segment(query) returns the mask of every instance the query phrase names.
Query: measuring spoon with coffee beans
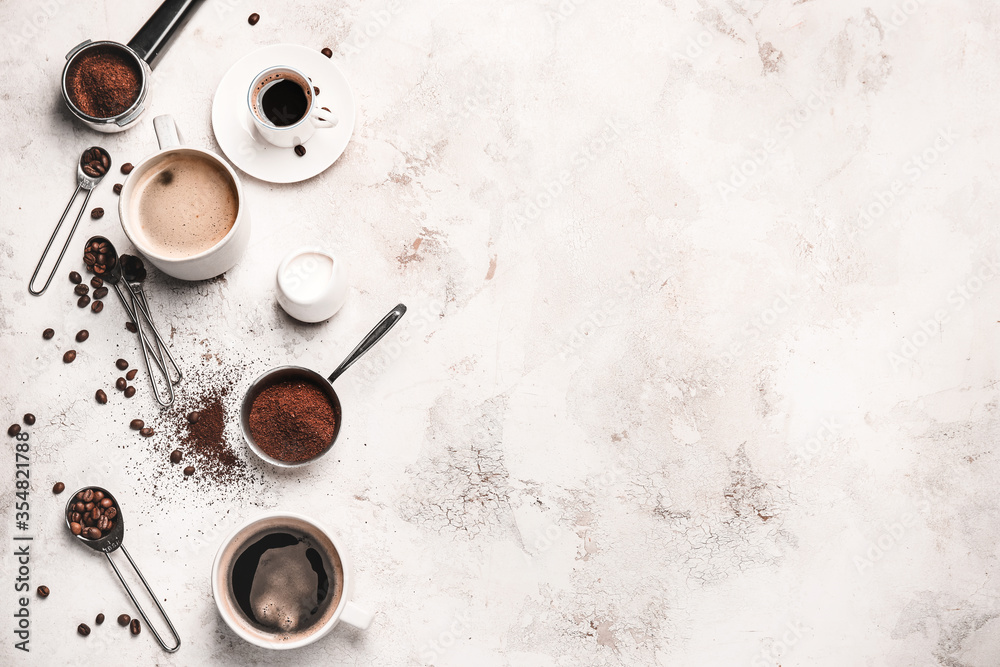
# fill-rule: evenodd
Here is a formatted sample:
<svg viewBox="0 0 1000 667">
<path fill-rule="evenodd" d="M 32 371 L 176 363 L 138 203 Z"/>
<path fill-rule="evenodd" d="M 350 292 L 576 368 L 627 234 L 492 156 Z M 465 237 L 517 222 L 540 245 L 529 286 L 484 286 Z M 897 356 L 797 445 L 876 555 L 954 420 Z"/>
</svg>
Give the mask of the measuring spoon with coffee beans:
<svg viewBox="0 0 1000 667">
<path fill-rule="evenodd" d="M 56 226 L 29 281 L 28 289 L 32 295 L 39 296 L 48 288 L 67 250 L 88 203 L 90 197 L 96 187 L 111 167 L 111 159 L 109 153 L 101 147 L 94 146 L 85 150 L 77 164 L 77 177 L 78 185 Z M 39 290 L 34 287 L 35 280 L 73 204 L 81 190 L 86 190 L 86 195 L 81 208 L 48 278 Z"/>
<path fill-rule="evenodd" d="M 342 406 L 332 384 L 338 377 L 367 352 L 402 318 L 406 311 L 406 305 L 399 303 L 376 325 L 332 373 L 326 378 L 313 370 L 297 366 L 283 366 L 269 370 L 254 381 L 244 395 L 241 406 L 240 419 L 240 428 L 247 445 L 262 460 L 278 467 L 291 468 L 306 465 L 318 459 L 331 450 L 340 432 L 342 420 Z M 310 456 L 295 460 L 284 460 L 268 454 L 254 438 L 251 416 L 256 400 L 267 390 L 276 385 L 302 382 L 313 386 L 323 393 L 332 409 L 333 427 L 328 443 L 321 450 Z"/>
<path fill-rule="evenodd" d="M 89 548 L 104 553 L 142 618 L 158 643 L 166 652 L 173 653 L 179 649 L 181 641 L 172 623 L 149 585 L 123 544 L 124 518 L 121 506 L 110 492 L 101 487 L 91 486 L 80 489 L 69 498 L 64 513 L 67 527 L 76 539 Z M 119 549 L 124 553 L 130 565 L 138 576 L 168 627 L 176 643 L 173 647 L 167 646 L 148 618 L 110 554 Z"/>
<path fill-rule="evenodd" d="M 145 360 L 149 369 L 150 351 L 154 349 L 154 343 L 147 337 L 146 329 L 152 332 L 158 350 L 162 350 L 178 378 L 182 377 L 180 370 L 167 345 L 156 328 L 144 300 L 139 299 L 128 280 L 123 280 L 123 264 L 114 246 L 105 236 L 95 236 L 88 239 L 84 252 L 84 262 L 89 269 L 113 287 L 137 331 Z M 170 373 L 158 354 L 154 353 L 151 358 L 165 381 L 166 395 L 160 393 L 156 379 L 150 371 L 149 375 L 157 402 L 164 407 L 171 405 L 174 400 L 173 384 Z M 130 294 L 127 301 L 122 288 Z M 145 327 L 141 326 L 139 322 L 145 322 Z"/>
</svg>

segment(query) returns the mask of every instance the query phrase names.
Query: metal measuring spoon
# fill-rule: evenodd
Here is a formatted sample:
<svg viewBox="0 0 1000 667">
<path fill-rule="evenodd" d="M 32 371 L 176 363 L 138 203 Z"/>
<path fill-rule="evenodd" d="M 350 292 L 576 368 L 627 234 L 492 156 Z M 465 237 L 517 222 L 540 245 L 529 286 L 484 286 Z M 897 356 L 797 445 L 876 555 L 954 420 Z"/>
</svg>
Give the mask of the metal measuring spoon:
<svg viewBox="0 0 1000 667">
<path fill-rule="evenodd" d="M 111 499 L 112 506 L 116 511 L 112 527 L 109 532 L 97 539 L 91 539 L 79 534 L 75 535 L 76 539 L 91 549 L 104 553 L 149 630 L 162 648 L 169 653 L 177 651 L 181 645 L 181 641 L 172 623 L 148 583 L 123 545 L 124 521 L 122 508 L 110 492 L 100 487 L 92 486 L 82 488 L 70 496 L 65 509 L 64 516 L 67 528 L 72 533 L 71 523 L 69 515 L 73 511 L 72 506 L 81 500 L 78 496 L 88 490 L 101 491 L 105 498 Z M 146 614 L 128 585 L 110 554 L 119 549 L 124 553 L 129 563 L 145 587 L 167 625 L 176 643 L 174 647 L 168 647 L 150 622 Z"/>
<path fill-rule="evenodd" d="M 332 384 L 339 376 L 368 351 L 397 323 L 406 312 L 406 305 L 398 304 L 375 326 L 344 360 L 329 377 L 325 378 L 315 371 L 300 366 L 283 366 L 272 369 L 257 378 L 246 391 L 241 405 L 240 422 L 241 431 L 247 444 L 254 453 L 264 461 L 279 467 L 291 468 L 303 466 L 316 460 L 331 450 L 339 434 L 342 420 L 342 410 L 339 398 Z M 250 432 L 249 418 L 253 403 L 263 390 L 277 383 L 290 380 L 300 380 L 312 384 L 324 392 L 332 405 L 335 419 L 333 436 L 324 450 L 312 458 L 299 462 L 290 462 L 277 459 L 263 452 L 254 440 Z"/>
<path fill-rule="evenodd" d="M 112 163 L 109 153 L 101 147 L 93 146 L 84 151 L 77 165 L 77 177 L 78 185 L 67 205 L 53 232 L 29 281 L 29 291 L 32 295 L 39 296 L 48 288 L 67 250 L 88 203 L 90 197 L 93 191 L 110 169 Z M 40 290 L 36 290 L 33 285 L 53 243 L 75 200 L 81 190 L 86 190 L 87 193 L 72 228 L 47 280 Z"/>
<path fill-rule="evenodd" d="M 84 255 L 84 263 L 97 275 L 112 285 L 121 302 L 137 331 L 146 363 L 149 370 L 149 350 L 153 349 L 154 344 L 150 342 L 141 323 L 144 322 L 153 335 L 156 343 L 160 346 L 176 373 L 180 376 L 180 371 L 165 342 L 153 323 L 147 307 L 138 298 L 127 281 L 123 279 L 122 263 L 114 246 L 105 236 L 94 236 L 87 240 Z M 165 380 L 167 388 L 167 396 L 162 398 L 151 371 L 150 379 L 154 389 L 154 397 L 161 406 L 170 406 L 174 399 L 173 388 L 166 364 L 154 355 L 152 359 Z M 122 286 L 129 293 L 130 300 L 126 301 Z"/>
<path fill-rule="evenodd" d="M 140 303 L 146 313 L 150 314 L 150 323 L 153 324 L 146 294 L 143 287 L 143 283 L 147 276 L 147 272 L 141 258 L 127 254 L 122 254 L 119 260 L 121 265 L 123 277 L 131 289 L 133 297 L 133 311 L 138 308 L 137 302 Z M 153 386 L 154 396 L 161 405 L 170 404 L 163 401 L 167 400 L 161 396 L 157 385 L 153 378 L 146 347 L 144 345 L 143 352 L 146 367 Z M 155 353 L 160 362 L 159 367 L 167 368 L 164 358 L 164 350 L 157 339 L 155 343 Z M 176 373 L 176 380 L 172 379 L 172 384 L 179 384 L 183 377 L 179 369 L 174 364 L 172 368 Z"/>
</svg>

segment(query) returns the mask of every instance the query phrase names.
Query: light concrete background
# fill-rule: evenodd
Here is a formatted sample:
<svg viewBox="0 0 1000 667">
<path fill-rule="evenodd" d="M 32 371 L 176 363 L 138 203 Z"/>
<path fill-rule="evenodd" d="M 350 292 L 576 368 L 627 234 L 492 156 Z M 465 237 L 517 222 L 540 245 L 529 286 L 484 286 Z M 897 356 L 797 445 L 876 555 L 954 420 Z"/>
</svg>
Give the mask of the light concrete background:
<svg viewBox="0 0 1000 667">
<path fill-rule="evenodd" d="M 657 665 L 988 667 L 1000 664 L 997 558 L 998 252 L 995 226 L 1000 12 L 985 0 L 751 0 L 246 2 L 207 0 L 161 61 L 148 115 L 124 135 L 100 136 L 72 121 L 57 95 L 64 53 L 86 37 L 129 39 L 157 2 L 31 0 L 2 3 L 0 295 L 2 406 L 10 422 L 28 410 L 40 417 L 31 434 L 31 587 L 49 585 L 49 599 L 31 597 L 31 654 L 14 651 L 14 509 L 1 514 L 0 661 L 6 664 L 247 664 L 496 666 Z M 88 144 L 104 145 L 119 164 L 153 151 L 152 115 L 173 114 L 188 144 L 217 150 L 210 124 L 210 98 L 228 66 L 257 47 L 282 42 L 332 48 L 357 93 L 359 117 L 353 141 L 333 168 L 304 184 L 277 186 L 245 178 L 254 224 L 252 248 L 224 279 L 187 285 L 152 274 L 149 295 L 189 376 L 181 399 L 228 385 L 230 409 L 252 377 L 271 366 L 294 362 L 329 372 L 386 310 L 402 300 L 410 314 L 370 357 L 338 382 L 346 417 L 336 452 L 305 472 L 278 473 L 251 463 L 231 486 L 182 476 L 166 462 L 175 415 L 159 415 L 142 380 L 136 398 L 95 405 L 93 391 L 114 379 L 114 358 L 140 359 L 115 301 L 98 318 L 75 307 L 65 273 L 81 265 L 74 251 L 43 298 L 29 297 L 25 283 L 74 183 L 73 162 Z M 308 513 L 335 529 L 351 548 L 357 576 L 356 601 L 378 612 L 367 633 L 338 628 L 311 648 L 278 657 L 244 644 L 223 625 L 213 605 L 208 570 L 222 536 L 247 517 L 274 508 Z M 169 657 L 145 633 L 134 640 L 109 621 L 84 640 L 76 624 L 131 609 L 106 562 L 66 538 L 54 481 L 113 487 L 128 515 L 126 543 L 161 597 L 185 643 Z M 303 243 L 323 244 L 350 263 L 354 287 L 343 311 L 321 326 L 296 325 L 273 300 L 274 271 L 282 254 Z M 109 177 L 92 198 L 109 215 L 82 223 L 75 245 L 97 231 L 124 245 Z M 74 332 L 85 325 L 93 334 L 71 367 L 59 361 Z M 136 415 L 158 427 L 158 436 L 142 441 L 125 426 Z M 2 489 L 13 499 L 13 447 L 8 447 Z"/>
</svg>

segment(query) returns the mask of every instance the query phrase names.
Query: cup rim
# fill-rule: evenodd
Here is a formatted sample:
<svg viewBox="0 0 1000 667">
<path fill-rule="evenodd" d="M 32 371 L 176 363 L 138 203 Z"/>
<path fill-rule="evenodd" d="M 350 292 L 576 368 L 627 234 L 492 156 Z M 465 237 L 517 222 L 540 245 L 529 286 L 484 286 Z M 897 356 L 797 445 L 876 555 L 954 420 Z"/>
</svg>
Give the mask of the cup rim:
<svg viewBox="0 0 1000 667">
<path fill-rule="evenodd" d="M 326 291 L 335 284 L 337 279 L 336 272 L 340 267 L 340 260 L 330 252 L 318 246 L 303 246 L 290 251 L 280 262 L 277 272 L 277 281 L 279 289 L 285 299 L 296 305 L 306 307 L 321 305 L 328 295 Z M 329 258 L 333 264 L 333 269 L 330 277 L 323 288 L 324 292 L 314 299 L 308 301 L 294 298 L 286 288 L 282 276 L 289 263 L 295 258 L 308 253 L 318 254 Z"/>
<path fill-rule="evenodd" d="M 223 159 L 210 151 L 192 146 L 180 145 L 161 149 L 143 158 L 126 177 L 118 203 L 120 224 L 126 236 L 140 253 L 152 260 L 168 264 L 179 264 L 186 263 L 206 257 L 218 251 L 234 237 L 237 230 L 247 216 L 243 215 L 246 204 L 243 186 L 234 169 Z M 195 152 L 214 161 L 226 170 L 236 187 L 237 199 L 237 208 L 236 219 L 226 235 L 212 246 L 196 254 L 184 257 L 166 257 L 150 250 L 140 241 L 141 233 L 133 233 L 127 220 L 127 209 L 132 197 L 135 181 L 134 174 L 140 174 L 151 166 L 153 162 L 169 154 L 184 151 Z"/>
<path fill-rule="evenodd" d="M 229 532 L 220 544 L 213 561 L 212 572 L 212 591 L 217 610 L 227 626 L 243 640 L 260 647 L 275 650 L 284 650 L 298 648 L 315 642 L 327 635 L 338 622 L 351 596 L 353 579 L 349 556 L 340 545 L 336 535 L 314 519 L 298 513 L 278 510 L 272 510 L 249 518 Z M 221 603 L 220 578 L 221 558 L 226 548 L 236 537 L 239 533 L 257 523 L 274 518 L 294 519 L 311 525 L 333 544 L 341 563 L 343 578 L 342 594 L 337 606 L 330 618 L 315 632 L 297 641 L 277 644 L 267 642 L 249 633 L 233 618 L 225 612 Z"/>
<path fill-rule="evenodd" d="M 301 118 L 292 125 L 282 126 L 278 126 L 272 123 L 268 120 L 261 119 L 255 111 L 254 106 L 252 102 L 253 92 L 258 82 L 265 74 L 274 70 L 287 70 L 293 72 L 308 82 L 310 81 L 309 77 L 302 71 L 294 67 L 286 65 L 273 65 L 259 72 L 252 80 L 247 92 L 247 103 L 249 112 L 254 122 L 262 124 L 269 130 L 279 131 L 292 130 L 310 119 L 315 107 L 315 97 L 310 90 L 307 94 L 309 101 L 309 105 L 306 111 Z"/>
</svg>

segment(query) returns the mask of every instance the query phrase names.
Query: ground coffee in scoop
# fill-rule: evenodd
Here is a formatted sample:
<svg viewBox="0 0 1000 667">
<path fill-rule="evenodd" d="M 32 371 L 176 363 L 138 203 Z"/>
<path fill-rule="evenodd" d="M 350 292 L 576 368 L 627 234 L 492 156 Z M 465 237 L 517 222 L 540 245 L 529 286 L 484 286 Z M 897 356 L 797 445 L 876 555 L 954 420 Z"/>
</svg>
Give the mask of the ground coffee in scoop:
<svg viewBox="0 0 1000 667">
<path fill-rule="evenodd" d="M 300 380 L 286 380 L 267 387 L 253 401 L 249 417 L 250 434 L 257 446 L 268 455 L 279 460 L 292 463 L 302 462 L 321 454 L 333 439 L 336 425 L 334 409 L 326 393 L 314 384 Z"/>
</svg>

